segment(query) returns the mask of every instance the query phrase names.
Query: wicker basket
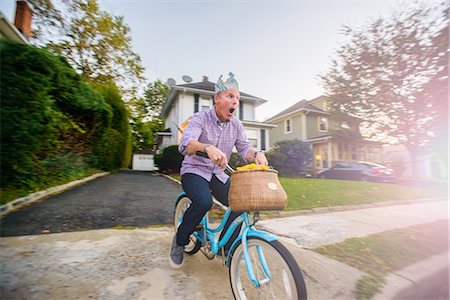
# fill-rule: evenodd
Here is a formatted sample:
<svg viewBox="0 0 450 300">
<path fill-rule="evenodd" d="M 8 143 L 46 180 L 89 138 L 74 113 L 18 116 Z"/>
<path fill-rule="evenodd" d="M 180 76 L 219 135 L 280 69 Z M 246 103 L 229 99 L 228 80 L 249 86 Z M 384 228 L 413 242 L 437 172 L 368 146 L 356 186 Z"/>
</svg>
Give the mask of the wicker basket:
<svg viewBox="0 0 450 300">
<path fill-rule="evenodd" d="M 248 170 L 231 174 L 231 185 L 229 195 L 229 204 L 232 210 L 237 211 L 256 211 L 283 210 L 287 204 L 287 196 L 278 179 L 278 172 L 275 170 L 269 170 L 265 171 L 261 170 Z"/>
</svg>

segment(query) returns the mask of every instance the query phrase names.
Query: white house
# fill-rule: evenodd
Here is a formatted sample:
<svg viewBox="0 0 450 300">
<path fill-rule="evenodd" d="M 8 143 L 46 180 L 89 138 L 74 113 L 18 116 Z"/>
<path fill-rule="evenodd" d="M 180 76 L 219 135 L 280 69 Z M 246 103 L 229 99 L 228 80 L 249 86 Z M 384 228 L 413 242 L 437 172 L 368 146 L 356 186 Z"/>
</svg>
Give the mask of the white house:
<svg viewBox="0 0 450 300">
<path fill-rule="evenodd" d="M 164 119 L 167 128 L 163 131 L 157 133 L 157 139 L 158 149 L 161 150 L 170 145 L 178 144 L 181 135 L 181 131 L 187 124 L 190 117 L 195 113 L 213 106 L 213 97 L 215 93 L 215 87 L 213 82 L 208 81 L 208 77 L 204 76 L 203 81 L 199 82 L 176 85 L 172 85 L 169 91 L 168 97 L 162 109 L 161 118 Z M 277 126 L 255 121 L 255 108 L 268 101 L 240 91 L 240 104 L 235 114 L 241 121 L 245 128 L 248 139 L 253 146 L 259 150 L 269 150 L 269 130 Z"/>
</svg>

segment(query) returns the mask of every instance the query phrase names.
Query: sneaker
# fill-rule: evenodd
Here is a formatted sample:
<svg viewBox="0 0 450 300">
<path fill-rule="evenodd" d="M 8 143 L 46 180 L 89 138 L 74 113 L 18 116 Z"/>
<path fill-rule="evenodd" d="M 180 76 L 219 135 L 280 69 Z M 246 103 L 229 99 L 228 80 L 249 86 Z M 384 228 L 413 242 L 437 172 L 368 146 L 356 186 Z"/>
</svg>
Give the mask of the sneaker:
<svg viewBox="0 0 450 300">
<path fill-rule="evenodd" d="M 172 244 L 172 245 L 169 256 L 169 260 L 172 267 L 176 269 L 180 268 L 184 263 L 184 246 L 180 246 L 177 244 L 176 237 L 176 233 L 173 239 Z"/>
</svg>

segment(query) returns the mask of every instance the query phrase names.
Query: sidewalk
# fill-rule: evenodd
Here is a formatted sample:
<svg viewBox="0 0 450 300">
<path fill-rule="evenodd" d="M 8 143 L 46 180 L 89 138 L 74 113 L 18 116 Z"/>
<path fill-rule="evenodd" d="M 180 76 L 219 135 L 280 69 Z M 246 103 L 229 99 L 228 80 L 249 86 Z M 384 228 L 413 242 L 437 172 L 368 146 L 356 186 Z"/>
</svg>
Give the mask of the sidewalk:
<svg viewBox="0 0 450 300">
<path fill-rule="evenodd" d="M 295 253 L 299 264 L 307 273 L 307 281 L 308 293 L 312 295 L 312 299 L 355 299 L 351 291 L 362 274 L 363 273 L 350 267 L 340 265 L 336 262 L 306 249 L 341 242 L 351 237 L 362 237 L 381 232 L 435 221 L 443 219 L 449 219 L 447 198 L 439 201 L 418 202 L 400 205 L 377 207 L 310 215 L 305 215 L 260 221 L 258 224 L 264 229 L 284 238 L 285 242 L 291 243 L 290 250 Z M 440 271 L 448 265 L 448 252 L 399 271 L 387 277 L 387 282 L 381 295 L 376 296 L 375 300 L 383 300 L 394 299 L 397 294 L 404 289 L 413 286 L 422 279 Z M 342 284 L 342 277 L 345 277 L 347 286 Z M 296 252 L 294 245 L 301 250 Z M 330 267 L 331 262 L 336 265 Z"/>
</svg>

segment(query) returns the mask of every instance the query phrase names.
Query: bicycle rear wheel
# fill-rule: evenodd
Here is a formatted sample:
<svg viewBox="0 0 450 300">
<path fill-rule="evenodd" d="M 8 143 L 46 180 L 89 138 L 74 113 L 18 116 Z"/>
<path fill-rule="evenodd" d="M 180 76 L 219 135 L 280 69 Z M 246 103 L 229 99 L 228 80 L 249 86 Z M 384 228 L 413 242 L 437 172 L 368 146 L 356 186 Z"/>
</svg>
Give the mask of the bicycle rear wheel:
<svg viewBox="0 0 450 300">
<path fill-rule="evenodd" d="M 244 257 L 244 248 L 241 240 L 232 254 L 229 272 L 230 282 L 235 299 L 307 299 L 306 286 L 300 269 L 293 256 L 280 242 L 276 241 L 269 242 L 258 237 L 250 237 L 247 241 L 249 254 L 251 263 L 256 279 L 262 284 L 258 288 L 250 281 Z M 264 271 L 258 251 L 259 247 L 268 267 L 269 277 Z"/>
<path fill-rule="evenodd" d="M 178 228 L 182 222 L 183 220 L 184 215 L 187 209 L 188 209 L 192 202 L 188 197 L 182 197 L 177 203 L 175 210 L 174 217 L 174 229 L 176 234 Z M 196 253 L 200 250 L 201 244 L 193 235 L 191 235 L 189 244 L 185 246 L 184 251 L 186 253 L 192 255 Z"/>
</svg>

